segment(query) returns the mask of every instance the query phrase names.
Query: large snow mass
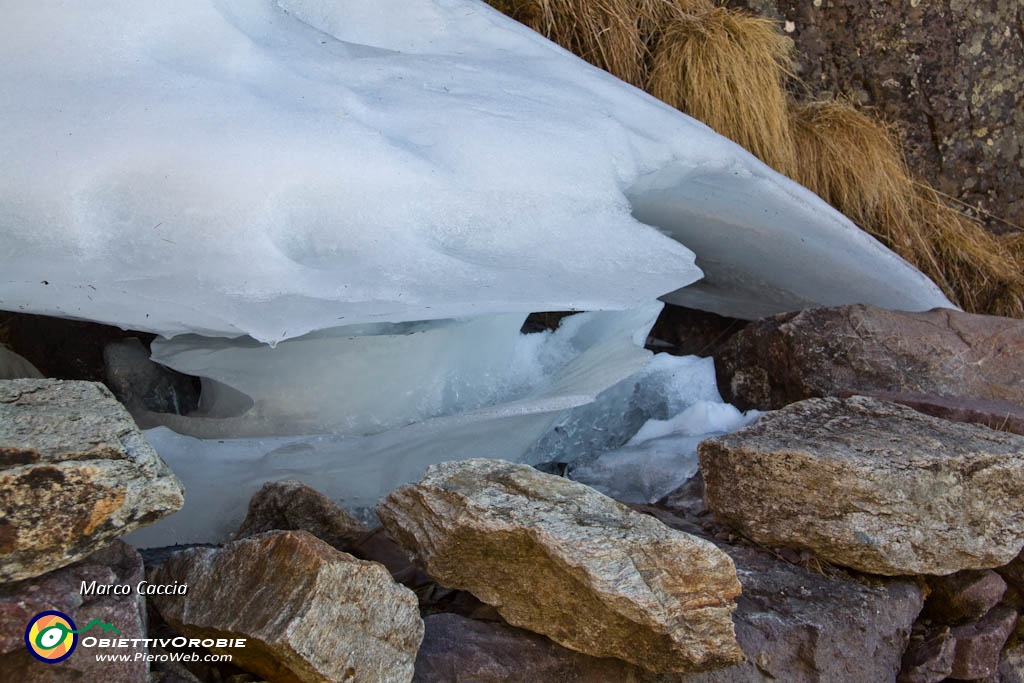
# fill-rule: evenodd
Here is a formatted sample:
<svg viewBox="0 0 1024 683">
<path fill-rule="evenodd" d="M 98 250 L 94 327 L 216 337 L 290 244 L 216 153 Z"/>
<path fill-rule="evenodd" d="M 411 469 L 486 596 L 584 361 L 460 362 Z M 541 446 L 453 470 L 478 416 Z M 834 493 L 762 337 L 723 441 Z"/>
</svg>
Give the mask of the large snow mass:
<svg viewBox="0 0 1024 683">
<path fill-rule="evenodd" d="M 690 246 L 708 277 L 693 305 L 751 315 L 816 303 L 868 302 L 911 310 L 949 304 L 933 285 L 819 200 L 702 125 L 587 64 L 481 3 L 471 0 L 144 0 L 6 2 L 0 29 L 0 155 L 4 163 L 0 195 L 0 308 L 91 319 L 170 336 L 190 332 L 274 342 L 339 325 L 436 319 L 490 313 L 634 307 L 699 279 Z"/>
<path fill-rule="evenodd" d="M 160 334 L 154 359 L 204 380 L 199 412 L 145 417 L 165 424 L 147 435 L 187 486 L 185 509 L 136 536 L 144 544 L 224 539 L 252 491 L 269 478 L 299 477 L 352 506 L 364 506 L 439 460 L 483 456 L 561 464 L 573 475 L 623 497 L 645 501 L 661 495 L 693 467 L 693 448 L 699 435 L 733 428 L 751 418 L 720 404 L 709 363 L 655 357 L 642 348 L 662 298 L 748 318 L 815 304 L 869 303 L 912 311 L 950 305 L 935 285 L 810 193 L 701 124 L 589 65 L 476 0 L 35 0 L 4 3 L 0 35 L 0 309 L 87 319 Z M 566 319 L 557 331 L 527 336 L 518 331 L 529 311 L 590 311 Z"/>
</svg>

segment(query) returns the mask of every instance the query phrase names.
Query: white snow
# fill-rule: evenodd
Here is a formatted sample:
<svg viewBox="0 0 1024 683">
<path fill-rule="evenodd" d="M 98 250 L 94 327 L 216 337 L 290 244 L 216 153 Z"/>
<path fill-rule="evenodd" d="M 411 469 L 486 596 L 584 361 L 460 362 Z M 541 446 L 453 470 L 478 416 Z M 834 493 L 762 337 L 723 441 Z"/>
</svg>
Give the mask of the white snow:
<svg viewBox="0 0 1024 683">
<path fill-rule="evenodd" d="M 633 307 L 693 282 L 701 275 L 688 248 L 634 218 L 651 223 L 696 250 L 709 283 L 689 297 L 690 304 L 727 312 L 768 312 L 805 303 L 868 302 L 913 310 L 948 304 L 935 287 L 817 199 L 702 125 L 588 65 L 476 0 L 219 0 L 162 3 L 125 0 L 11 2 L 0 25 L 0 155 L 5 161 L 0 201 L 0 308 L 96 320 L 171 336 L 187 332 L 274 342 L 341 325 L 438 319 L 541 310 L 601 310 Z"/>
</svg>

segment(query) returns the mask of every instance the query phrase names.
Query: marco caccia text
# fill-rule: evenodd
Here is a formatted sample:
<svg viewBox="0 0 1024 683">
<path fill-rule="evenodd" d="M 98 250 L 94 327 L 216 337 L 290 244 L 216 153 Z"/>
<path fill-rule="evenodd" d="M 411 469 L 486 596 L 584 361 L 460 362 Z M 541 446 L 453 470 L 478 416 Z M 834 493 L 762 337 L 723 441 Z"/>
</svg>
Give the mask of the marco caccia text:
<svg viewBox="0 0 1024 683">
<path fill-rule="evenodd" d="M 99 584 L 96 580 L 89 582 L 81 581 L 80 593 L 82 596 L 101 595 L 130 595 L 133 591 L 133 587 L 129 584 Z M 139 595 L 186 595 L 188 584 L 175 582 L 171 584 L 152 584 L 146 581 L 142 581 L 134 586 L 134 592 Z"/>
</svg>

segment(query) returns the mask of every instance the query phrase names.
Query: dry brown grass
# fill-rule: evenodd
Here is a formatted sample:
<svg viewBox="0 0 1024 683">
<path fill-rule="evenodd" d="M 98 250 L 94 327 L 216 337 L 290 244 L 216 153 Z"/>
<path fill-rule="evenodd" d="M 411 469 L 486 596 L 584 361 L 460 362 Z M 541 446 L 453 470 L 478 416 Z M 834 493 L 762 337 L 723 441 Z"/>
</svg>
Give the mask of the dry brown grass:
<svg viewBox="0 0 1024 683">
<path fill-rule="evenodd" d="M 521 22 L 584 59 L 641 89 L 646 85 L 651 45 L 656 42 L 660 27 L 673 15 L 711 7 L 710 0 L 488 0 L 490 4 L 509 16 Z"/>
<path fill-rule="evenodd" d="M 1003 243 L 966 215 L 947 205 L 933 188 L 915 181 L 902 159 L 897 139 L 891 129 L 840 100 L 797 104 L 791 107 L 797 169 L 794 179 L 811 189 L 932 279 L 944 290 L 949 298 L 967 310 L 1024 318 L 1024 259 L 1015 258 Z"/>
<path fill-rule="evenodd" d="M 779 171 L 804 184 L 935 281 L 952 301 L 969 311 L 1024 317 L 1024 237 L 998 239 L 964 214 L 949 206 L 935 190 L 914 180 L 902 158 L 897 136 L 886 126 L 845 103 L 836 101 L 790 104 L 786 95 L 793 45 L 774 22 L 712 5 L 711 0 L 489 0 L 491 4 L 585 59 L 687 113 L 740 144 Z"/>
<path fill-rule="evenodd" d="M 647 89 L 654 96 L 702 121 L 718 132 L 740 144 L 777 170 L 788 175 L 795 171 L 795 160 L 788 116 L 785 82 L 791 68 L 792 41 L 777 30 L 776 22 L 719 7 L 713 7 L 693 14 L 677 14 L 665 25 L 654 51 Z"/>
</svg>

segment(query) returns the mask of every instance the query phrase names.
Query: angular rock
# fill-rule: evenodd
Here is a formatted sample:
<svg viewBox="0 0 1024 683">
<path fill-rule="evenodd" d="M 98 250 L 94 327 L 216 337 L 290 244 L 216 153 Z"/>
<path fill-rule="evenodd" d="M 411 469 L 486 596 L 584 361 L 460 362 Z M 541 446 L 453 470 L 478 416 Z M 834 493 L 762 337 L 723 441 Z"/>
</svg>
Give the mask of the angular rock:
<svg viewBox="0 0 1024 683">
<path fill-rule="evenodd" d="M 26 378 L 42 378 L 43 376 L 39 370 L 27 360 L 20 355 L 8 349 L 0 343 L 0 380 L 4 380 Z"/>
<path fill-rule="evenodd" d="M 910 392 L 854 391 L 842 391 L 837 394 L 839 398 L 846 398 L 852 395 L 864 395 L 881 400 L 904 405 L 931 416 L 953 421 L 979 424 L 1000 431 L 1004 431 L 1024 435 L 1024 405 L 1007 401 L 985 400 L 967 397 L 949 397 L 932 394 L 922 394 Z"/>
<path fill-rule="evenodd" d="M 929 417 L 905 407 L 859 396 L 843 400 L 832 398 L 807 400 L 761 417 L 756 423 L 738 432 L 704 441 L 699 448 L 700 467 L 704 478 L 706 502 L 715 517 L 757 543 L 812 551 L 829 562 L 876 574 L 947 574 L 966 569 L 983 569 L 1007 564 L 1024 546 L 1024 490 L 1018 483 L 1024 475 L 1024 437 Z"/>
<path fill-rule="evenodd" d="M 903 657 L 901 671 L 897 679 L 897 683 L 937 683 L 951 676 L 956 648 L 956 641 L 952 636 L 948 628 L 943 628 L 934 633 L 926 633 L 912 639 Z"/>
<path fill-rule="evenodd" d="M 24 379 L 0 382 L 0 582 L 29 578 L 69 564 L 88 555 L 122 535 L 149 524 L 181 508 L 184 499 L 181 484 L 137 429 L 128 413 L 103 385 L 92 382 Z"/>
<path fill-rule="evenodd" d="M 238 539 L 273 530 L 298 530 L 307 531 L 337 549 L 346 550 L 367 535 L 369 528 L 325 495 L 298 481 L 292 480 L 265 483 L 250 500 L 247 515 L 235 535 Z"/>
<path fill-rule="evenodd" d="M 934 621 L 945 624 L 953 624 L 961 621 L 980 618 L 999 603 L 1007 589 L 1007 584 L 999 574 L 992 570 L 966 571 L 947 576 L 933 578 L 928 581 L 931 591 L 926 601 L 923 616 Z"/>
<path fill-rule="evenodd" d="M 719 387 L 725 399 L 740 408 L 776 409 L 806 398 L 832 396 L 843 390 L 930 393 L 1024 404 L 1024 320 L 963 313 L 947 309 L 915 313 L 892 311 L 865 305 L 853 305 L 781 314 L 754 322 L 731 338 L 715 361 Z"/>
<path fill-rule="evenodd" d="M 131 662 L 100 662 L 94 657 L 100 650 L 82 648 L 81 639 L 87 636 L 103 637 L 104 631 L 98 627 L 80 635 L 79 645 L 69 658 L 56 664 L 42 664 L 34 659 L 25 647 L 24 632 L 31 618 L 40 612 L 55 610 L 66 614 L 78 629 L 85 629 L 94 620 L 113 625 L 121 634 L 108 633 L 107 637 L 143 639 L 147 637 L 144 597 L 136 592 L 136 585 L 143 580 L 143 560 L 132 547 L 120 541 L 115 541 L 110 545 L 71 565 L 37 577 L 0 586 L 0 679 L 12 681 L 29 681 L 41 683 L 75 681 L 82 683 L 147 683 L 150 668 L 144 659 L 135 660 L 136 653 L 147 653 L 145 643 L 119 651 L 131 655 Z M 94 580 L 98 586 L 125 585 L 132 591 L 127 595 L 99 594 L 87 590 Z M 82 590 L 83 581 L 86 585 L 86 594 Z"/>
<path fill-rule="evenodd" d="M 964 680 L 975 680 L 994 674 L 999 667 L 1001 651 L 1015 627 L 1018 615 L 1015 609 L 999 605 L 978 621 L 953 628 L 951 633 L 956 643 L 951 677 Z"/>
<path fill-rule="evenodd" d="M 306 681 L 352 681 L 379 682 L 411 680 L 416 652 L 424 633 L 414 593 L 396 583 L 381 564 L 357 560 L 303 531 L 270 532 L 233 542 L 219 548 L 193 548 L 170 556 L 154 574 L 153 583 L 186 583 L 188 594 L 153 596 L 152 600 L 162 617 L 173 627 L 191 637 L 247 639 L 245 648 L 210 649 L 233 654 L 233 664 L 271 680 Z"/>
<path fill-rule="evenodd" d="M 427 573 L 444 585 L 469 591 L 481 600 L 494 606 L 510 624 L 541 633 L 567 647 L 600 657 L 616 657 L 657 672 L 698 671 L 724 667 L 742 660 L 730 617 L 740 587 L 731 559 L 708 542 L 673 530 L 578 483 L 542 473 L 530 467 L 496 460 L 472 460 L 431 465 L 421 482 L 396 489 L 377 506 L 378 515 L 395 538 L 410 551 Z"/>
</svg>

